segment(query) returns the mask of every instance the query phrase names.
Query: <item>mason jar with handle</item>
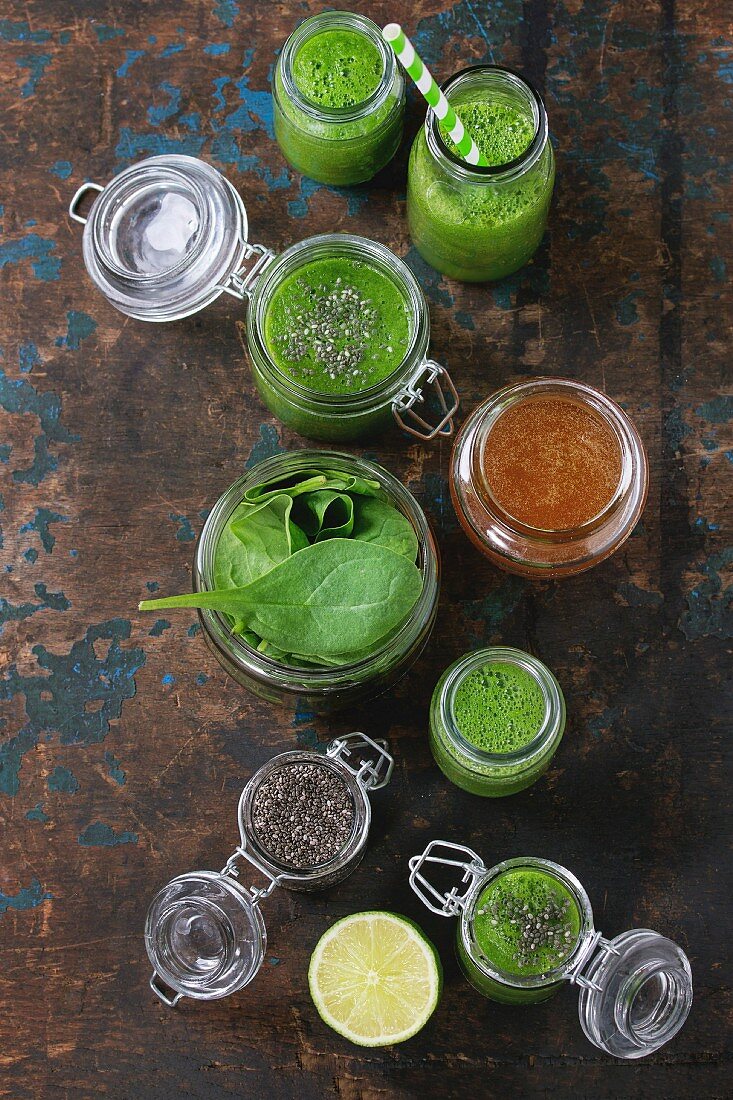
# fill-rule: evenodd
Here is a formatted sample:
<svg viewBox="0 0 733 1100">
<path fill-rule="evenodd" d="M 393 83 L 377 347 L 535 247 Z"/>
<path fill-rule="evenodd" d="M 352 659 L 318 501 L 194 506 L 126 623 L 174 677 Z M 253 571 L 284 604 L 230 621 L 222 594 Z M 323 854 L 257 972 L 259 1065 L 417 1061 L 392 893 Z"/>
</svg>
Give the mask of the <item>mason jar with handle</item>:
<svg viewBox="0 0 733 1100">
<path fill-rule="evenodd" d="M 349 234 L 323 234 L 295 244 L 277 256 L 266 245 L 249 243 L 247 211 L 239 194 L 220 172 L 197 158 L 175 155 L 151 157 L 123 170 L 104 187 L 94 183 L 83 183 L 70 202 L 70 217 L 84 226 L 83 256 L 91 280 L 114 307 L 133 318 L 155 322 L 175 321 L 197 313 L 225 293 L 247 305 L 246 342 L 258 390 L 266 405 L 283 423 L 307 437 L 337 442 L 373 435 L 395 424 L 422 441 L 451 435 L 460 398 L 446 369 L 429 357 L 430 318 L 428 308 L 418 282 L 406 264 L 380 243 Z M 297 359 L 308 323 L 284 315 L 294 341 L 283 351 L 283 334 L 272 335 L 270 321 L 277 302 L 288 298 L 296 284 L 304 284 L 309 272 L 318 281 L 324 270 L 332 271 L 333 283 L 320 306 L 325 336 L 313 344 L 313 354 L 325 357 L 318 378 Z M 361 273 L 389 299 L 391 313 L 380 326 L 374 320 L 380 307 L 367 292 L 359 293 L 336 273 L 340 266 L 358 280 Z M 405 336 L 398 348 L 378 339 L 397 313 Z M 354 314 L 357 320 L 353 334 L 342 318 Z M 95 196 L 86 216 L 81 211 L 89 195 Z M 287 350 L 297 357 L 285 365 Z"/>
<path fill-rule="evenodd" d="M 692 1003 L 692 979 L 689 961 L 679 945 L 650 929 L 632 929 L 609 940 L 594 928 L 591 904 L 583 886 L 570 871 L 548 860 L 532 857 L 511 858 L 488 869 L 472 848 L 436 839 L 409 860 L 411 888 L 433 914 L 458 918 L 456 947 L 459 963 L 468 981 L 487 998 L 506 1004 L 532 1004 L 548 999 L 568 981 L 579 988 L 579 1016 L 584 1033 L 594 1046 L 620 1059 L 636 1059 L 647 1056 L 672 1039 L 685 1023 Z"/>
</svg>

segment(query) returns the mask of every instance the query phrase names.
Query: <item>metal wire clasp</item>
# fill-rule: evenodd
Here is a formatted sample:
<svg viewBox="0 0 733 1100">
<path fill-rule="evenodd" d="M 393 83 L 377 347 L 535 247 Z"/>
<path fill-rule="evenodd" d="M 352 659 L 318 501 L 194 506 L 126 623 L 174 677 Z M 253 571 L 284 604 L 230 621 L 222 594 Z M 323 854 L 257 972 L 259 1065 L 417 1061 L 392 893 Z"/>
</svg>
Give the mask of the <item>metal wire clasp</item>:
<svg viewBox="0 0 733 1100">
<path fill-rule="evenodd" d="M 422 440 L 431 440 L 437 436 L 450 437 L 454 431 L 453 418 L 459 407 L 460 399 L 455 386 L 447 370 L 435 361 L 426 358 L 421 364 L 417 371 L 394 400 L 392 407 L 394 418 L 404 431 Z M 417 412 L 415 406 L 424 404 L 423 387 L 431 386 L 435 390 L 443 415 L 437 425 L 432 425 Z M 446 396 L 445 385 L 450 403 Z"/>
<path fill-rule="evenodd" d="M 352 732 L 332 741 L 325 754 L 332 759 L 337 760 L 350 772 L 354 775 L 358 783 L 368 790 L 376 790 L 388 785 L 394 768 L 394 760 L 388 750 L 388 742 L 384 740 L 374 741 L 362 732 Z M 348 758 L 360 748 L 369 748 L 377 752 L 377 758 L 362 759 L 356 767 L 347 762 Z"/>
<path fill-rule="evenodd" d="M 582 974 L 588 963 L 595 957 L 598 950 L 606 954 L 620 956 L 619 950 L 598 931 L 594 931 L 589 937 L 574 965 L 567 975 L 567 979 L 572 983 L 586 989 L 592 989 L 602 993 L 602 986 Z"/>
<path fill-rule="evenodd" d="M 426 907 L 436 914 L 447 917 L 460 915 L 466 899 L 476 879 L 486 872 L 486 868 L 478 855 L 468 847 L 441 840 L 434 840 L 429 843 L 421 855 L 411 857 L 409 861 L 410 870 L 409 883 L 411 887 Z M 435 887 L 421 870 L 427 864 L 438 864 L 444 866 L 458 868 L 463 871 L 461 882 L 468 884 L 467 888 L 460 894 L 456 885 L 443 893 Z M 456 853 L 468 858 L 459 859 L 453 858 Z M 448 854 L 435 854 L 444 851 Z"/>
<path fill-rule="evenodd" d="M 241 859 L 245 860 L 268 880 L 268 884 L 263 887 L 257 887 L 253 885 L 247 888 L 254 905 L 258 904 L 260 900 L 269 896 L 272 892 L 282 881 L 283 875 L 273 875 L 270 871 L 247 847 L 248 841 L 244 826 L 243 813 L 243 806 L 247 789 L 246 785 L 240 796 L 238 807 L 238 820 L 240 836 L 240 843 L 227 861 L 220 873 L 223 876 L 228 876 L 238 880 L 241 872 L 237 862 Z"/>
<path fill-rule="evenodd" d="M 275 253 L 265 246 L 244 241 L 243 245 L 242 264 L 237 271 L 232 273 L 224 284 L 217 284 L 215 289 L 225 292 L 240 300 L 250 296 L 255 284 L 263 270 L 275 257 Z M 247 267 L 246 262 L 251 260 L 256 257 L 251 266 Z"/>
<path fill-rule="evenodd" d="M 87 218 L 84 217 L 77 213 L 78 206 L 83 195 L 88 191 L 94 191 L 101 194 L 105 187 L 95 183 L 87 181 L 78 188 L 71 200 L 68 209 L 69 215 L 72 219 L 81 224 L 86 224 Z"/>
</svg>

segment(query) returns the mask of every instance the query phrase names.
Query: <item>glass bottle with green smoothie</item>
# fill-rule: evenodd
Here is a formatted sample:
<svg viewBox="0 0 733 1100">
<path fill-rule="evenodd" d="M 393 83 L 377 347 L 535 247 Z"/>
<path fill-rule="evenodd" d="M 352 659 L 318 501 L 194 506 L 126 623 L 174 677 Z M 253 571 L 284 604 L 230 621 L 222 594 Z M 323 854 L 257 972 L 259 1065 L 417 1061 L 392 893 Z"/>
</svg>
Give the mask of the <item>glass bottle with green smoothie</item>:
<svg viewBox="0 0 733 1100">
<path fill-rule="evenodd" d="M 421 855 L 410 858 L 410 886 L 427 907 L 439 916 L 459 918 L 456 946 L 459 964 L 468 981 L 487 998 L 511 1005 L 532 1004 L 548 999 L 567 981 L 579 986 L 579 1020 L 588 1039 L 598 1048 L 618 1058 L 635 1059 L 648 1055 L 670 1040 L 683 1027 L 692 1003 L 692 981 L 689 961 L 677 944 L 650 929 L 632 929 L 608 941 L 594 929 L 592 908 L 586 891 L 572 872 L 549 860 L 532 857 L 511 858 L 488 869 L 477 854 L 468 847 L 444 841 L 431 841 Z M 452 878 L 456 884 L 445 889 Z"/>
<path fill-rule="evenodd" d="M 533 784 L 547 769 L 563 735 L 565 724 L 565 703 L 559 684 L 548 668 L 534 657 L 517 649 L 495 646 L 465 655 L 447 669 L 434 690 L 430 711 L 430 747 L 437 765 L 451 782 L 474 794 L 491 797 L 511 795 Z"/>
<path fill-rule="evenodd" d="M 462 70 L 443 85 L 444 93 L 489 164 L 485 166 L 469 165 L 457 152 L 451 140 L 443 134 L 431 109 L 412 146 L 408 171 L 407 213 L 411 236 L 421 256 L 437 270 L 461 281 L 501 280 L 527 263 L 543 238 L 554 182 L 554 157 L 549 138 L 547 117 L 543 100 L 529 82 L 511 70 L 495 66 L 477 66 Z"/>
<path fill-rule="evenodd" d="M 369 18 L 349 12 L 325 11 L 304 21 L 288 38 L 279 57 L 273 79 L 274 122 L 276 138 L 287 161 L 302 174 L 323 183 L 345 187 L 370 180 L 395 154 L 402 136 L 405 102 L 404 80 L 391 51 L 385 44 L 377 26 Z"/>
</svg>

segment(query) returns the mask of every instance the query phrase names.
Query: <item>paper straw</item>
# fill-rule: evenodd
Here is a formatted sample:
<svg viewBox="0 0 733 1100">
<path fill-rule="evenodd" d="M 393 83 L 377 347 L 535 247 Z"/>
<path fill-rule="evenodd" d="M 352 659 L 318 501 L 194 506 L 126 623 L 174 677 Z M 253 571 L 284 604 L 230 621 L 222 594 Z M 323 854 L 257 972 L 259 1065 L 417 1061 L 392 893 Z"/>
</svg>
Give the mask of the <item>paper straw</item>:
<svg viewBox="0 0 733 1100">
<path fill-rule="evenodd" d="M 457 147 L 459 153 L 470 165 L 487 165 L 487 161 L 481 154 L 475 141 L 468 133 L 452 107 L 399 25 L 392 23 L 384 27 L 382 31 L 383 36 L 434 112 L 442 128 L 450 137 Z"/>
</svg>

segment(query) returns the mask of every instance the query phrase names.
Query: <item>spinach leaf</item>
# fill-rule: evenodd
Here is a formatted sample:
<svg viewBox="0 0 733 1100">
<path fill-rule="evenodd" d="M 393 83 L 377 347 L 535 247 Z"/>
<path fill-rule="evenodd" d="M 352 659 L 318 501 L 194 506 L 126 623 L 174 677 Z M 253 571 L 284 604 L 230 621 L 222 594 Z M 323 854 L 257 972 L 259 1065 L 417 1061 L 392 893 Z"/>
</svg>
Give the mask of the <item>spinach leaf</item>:
<svg viewBox="0 0 733 1100">
<path fill-rule="evenodd" d="M 298 498 L 298 514 L 302 527 L 314 541 L 336 537 L 349 537 L 353 527 L 354 503 L 350 495 L 329 490 L 321 490 L 306 494 Z"/>
<path fill-rule="evenodd" d="M 400 511 L 391 505 L 377 498 L 361 497 L 354 501 L 354 517 L 351 538 L 367 542 L 373 542 L 386 547 L 414 562 L 418 553 L 418 540 L 412 524 Z"/>
<path fill-rule="evenodd" d="M 417 567 L 404 556 L 374 542 L 335 538 L 307 546 L 244 587 L 197 593 L 145 601 L 139 605 L 141 610 L 181 607 L 207 608 L 227 613 L 283 652 L 314 654 L 324 659 L 371 648 L 402 622 L 413 608 L 422 590 L 422 577 Z"/>
<path fill-rule="evenodd" d="M 279 564 L 293 553 L 309 544 L 304 532 L 290 521 L 293 500 L 287 495 L 278 495 L 256 505 L 241 503 L 235 510 L 218 541 L 214 561 L 214 582 L 217 589 L 243 587 Z"/>
</svg>

